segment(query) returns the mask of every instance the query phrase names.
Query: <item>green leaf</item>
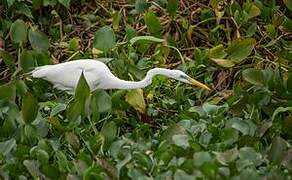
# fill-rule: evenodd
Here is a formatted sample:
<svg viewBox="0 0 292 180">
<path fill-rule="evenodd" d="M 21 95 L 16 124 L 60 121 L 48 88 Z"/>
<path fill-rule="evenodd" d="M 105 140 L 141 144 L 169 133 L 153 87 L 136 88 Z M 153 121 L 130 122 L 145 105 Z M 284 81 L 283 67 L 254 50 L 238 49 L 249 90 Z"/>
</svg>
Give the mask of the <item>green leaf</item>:
<svg viewBox="0 0 292 180">
<path fill-rule="evenodd" d="M 96 104 L 97 111 L 100 113 L 102 113 L 109 112 L 111 110 L 112 106 L 111 96 L 105 91 L 103 90 L 99 90 L 95 92 L 94 93 L 92 97 L 92 101 Z"/>
<path fill-rule="evenodd" d="M 201 151 L 203 152 L 198 152 L 194 153 L 193 158 L 193 162 L 195 166 L 201 166 L 206 162 L 208 162 L 212 160 L 212 158 L 209 152 Z"/>
<path fill-rule="evenodd" d="M 23 70 L 25 71 L 29 71 L 32 67 L 36 67 L 37 65 L 36 60 L 35 62 L 34 51 L 30 50 L 24 50 L 21 55 L 20 58 L 20 64 Z"/>
<path fill-rule="evenodd" d="M 70 5 L 70 0 L 58 0 L 60 3 L 68 9 L 69 9 Z"/>
<path fill-rule="evenodd" d="M 208 55 L 210 59 L 214 59 L 212 58 L 216 59 L 221 59 L 225 58 L 227 54 L 223 45 L 221 44 L 219 45 L 218 45 L 210 49 L 209 48 Z"/>
<path fill-rule="evenodd" d="M 256 126 L 252 121 L 248 120 L 243 120 L 240 118 L 233 118 L 229 120 L 226 124 L 226 126 L 231 127 L 239 131 L 244 135 L 247 135 L 254 136 L 255 132 L 257 127 Z"/>
<path fill-rule="evenodd" d="M 290 0 L 283 0 L 284 3 L 289 10 L 292 11 L 292 1 Z"/>
<path fill-rule="evenodd" d="M 253 148 L 249 147 L 244 147 L 239 150 L 239 160 L 237 160 L 236 165 L 238 170 L 240 171 L 246 167 L 251 165 L 256 166 L 260 165 L 262 162 L 262 156 L 261 154 L 256 152 Z"/>
<path fill-rule="evenodd" d="M 145 113 L 146 109 L 146 105 L 143 94 L 143 90 L 141 89 L 134 89 L 136 90 L 132 90 L 127 93 L 125 97 L 127 102 L 136 110 L 143 114 Z"/>
<path fill-rule="evenodd" d="M 178 10 L 179 5 L 179 1 L 177 0 L 168 0 L 167 6 L 167 10 L 170 15 L 174 16 L 175 15 L 177 10 Z"/>
<path fill-rule="evenodd" d="M 17 146 L 16 141 L 15 139 L 9 139 L 9 140 L 2 142 L 0 142 L 0 154 L 4 155 L 5 156 L 7 155 Z"/>
<path fill-rule="evenodd" d="M 109 122 L 104 124 L 104 125 L 101 130 L 100 134 L 102 135 L 104 139 L 103 139 L 104 141 L 103 146 L 104 150 L 107 150 L 108 149 L 115 138 L 117 133 L 117 127 L 115 122 L 111 121 Z"/>
<path fill-rule="evenodd" d="M 119 29 L 119 25 L 122 17 L 121 13 L 118 11 L 114 13 L 112 23 L 113 28 L 115 31 Z"/>
<path fill-rule="evenodd" d="M 79 47 L 79 42 L 80 40 L 76 38 L 72 38 L 71 40 L 70 38 L 69 44 L 69 48 L 68 49 L 70 50 L 77 51 Z"/>
<path fill-rule="evenodd" d="M 147 2 L 145 1 L 147 0 L 136 0 L 135 3 L 135 9 L 138 13 L 142 13 L 146 11 L 147 9 L 148 11 L 148 9 L 151 5 L 151 3 Z"/>
<path fill-rule="evenodd" d="M 172 136 L 172 140 L 174 144 L 185 149 L 189 147 L 190 146 L 188 140 L 189 142 L 189 138 L 188 135 L 182 134 L 177 134 L 176 136 L 176 134 Z"/>
<path fill-rule="evenodd" d="M 213 61 L 220 66 L 228 68 L 235 66 L 235 64 L 232 60 L 224 59 L 220 59 L 212 58 L 211 60 Z"/>
<path fill-rule="evenodd" d="M 27 35 L 27 27 L 23 20 L 17 19 L 19 20 L 17 20 L 11 25 L 10 30 L 10 34 L 11 40 L 15 43 L 21 43 L 25 41 L 26 41 Z"/>
<path fill-rule="evenodd" d="M 252 84 L 257 85 L 264 85 L 264 79 L 262 71 L 257 69 L 251 68 L 249 69 L 247 69 L 242 72 L 243 79 Z"/>
<path fill-rule="evenodd" d="M 16 90 L 15 85 L 14 83 L 6 83 L 8 84 L 1 85 L 0 88 L 0 100 L 5 99 L 12 99 L 12 101 L 15 97 L 15 94 Z"/>
<path fill-rule="evenodd" d="M 272 145 L 270 150 L 269 155 L 270 160 L 277 164 L 280 164 L 286 155 L 287 153 L 288 148 L 287 143 L 285 140 L 280 137 L 275 137 L 272 142 Z"/>
<path fill-rule="evenodd" d="M 90 89 L 86 79 L 83 72 L 82 72 L 78 82 L 78 84 L 75 91 L 75 99 L 78 101 L 84 102 L 90 94 Z"/>
<path fill-rule="evenodd" d="M 144 20 L 146 25 L 149 32 L 156 35 L 160 33 L 161 29 L 162 29 L 158 18 L 156 16 L 152 11 L 148 11 L 144 16 Z"/>
<path fill-rule="evenodd" d="M 249 38 L 245 39 L 239 39 L 234 41 L 227 49 L 228 56 L 227 59 L 231 59 L 231 60 L 239 63 L 240 62 L 250 55 L 256 43 L 256 40 L 252 38 Z"/>
<path fill-rule="evenodd" d="M 261 10 L 255 5 L 252 3 L 245 3 L 243 9 L 244 7 L 244 11 L 248 14 L 248 17 L 249 19 L 260 15 L 261 14 Z"/>
<path fill-rule="evenodd" d="M 30 29 L 28 35 L 29 40 L 31 45 L 33 49 L 37 50 L 44 51 L 48 50 L 49 46 L 49 40 L 47 36 L 43 33 L 36 30 Z"/>
<path fill-rule="evenodd" d="M 94 36 L 94 40 L 93 44 L 94 48 L 98 49 L 105 52 L 115 47 L 116 43 L 116 38 L 114 32 L 111 27 L 107 26 L 104 26 L 97 31 Z"/>
<path fill-rule="evenodd" d="M 37 118 L 38 110 L 38 102 L 36 98 L 31 94 L 28 91 L 24 97 L 23 96 L 22 103 L 22 115 L 24 122 L 28 124 L 35 120 L 36 116 Z"/>
<path fill-rule="evenodd" d="M 132 45 L 139 41 L 147 41 L 159 43 L 165 42 L 165 41 L 164 39 L 160 39 L 153 36 L 137 36 L 133 38 L 129 41 L 130 43 L 130 45 Z"/>
</svg>

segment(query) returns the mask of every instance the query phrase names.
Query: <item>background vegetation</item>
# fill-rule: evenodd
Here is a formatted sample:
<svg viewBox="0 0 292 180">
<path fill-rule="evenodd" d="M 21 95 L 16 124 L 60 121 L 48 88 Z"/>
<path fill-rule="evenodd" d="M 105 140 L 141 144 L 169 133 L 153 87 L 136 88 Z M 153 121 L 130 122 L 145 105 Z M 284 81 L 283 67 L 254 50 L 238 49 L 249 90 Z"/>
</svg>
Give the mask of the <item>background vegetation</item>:
<svg viewBox="0 0 292 180">
<path fill-rule="evenodd" d="M 286 0 L 167 0 L 157 0 L 153 1 L 139 0 L 119 1 L 75 0 L 0 0 L 0 179 L 29 179 L 33 178 L 50 179 L 229 179 L 291 179 L 292 165 L 292 150 L 291 146 L 292 132 L 292 75 L 290 66 L 292 62 L 292 0 Z M 213 90 L 208 92 L 158 76 L 150 86 L 142 90 L 124 91 L 98 91 L 89 96 L 88 87 L 84 78 L 80 79 L 79 86 L 74 98 L 53 88 L 48 82 L 38 79 L 31 79 L 27 74 L 33 67 L 72 60 L 82 58 L 96 58 L 107 63 L 116 75 L 123 79 L 132 80 L 140 80 L 148 70 L 154 67 L 163 67 L 180 69 L 210 86 Z"/>
</svg>

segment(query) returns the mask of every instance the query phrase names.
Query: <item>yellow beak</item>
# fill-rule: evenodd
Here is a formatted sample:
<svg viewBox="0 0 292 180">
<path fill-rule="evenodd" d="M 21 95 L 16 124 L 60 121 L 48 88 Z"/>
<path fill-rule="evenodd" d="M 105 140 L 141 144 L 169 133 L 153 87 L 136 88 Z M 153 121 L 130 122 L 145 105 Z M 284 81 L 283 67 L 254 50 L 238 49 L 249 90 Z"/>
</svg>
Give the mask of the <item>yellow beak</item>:
<svg viewBox="0 0 292 180">
<path fill-rule="evenodd" d="M 208 91 L 211 90 L 209 87 L 202 83 L 194 79 L 190 78 L 187 79 L 189 84 L 202 88 L 208 90 Z"/>
</svg>

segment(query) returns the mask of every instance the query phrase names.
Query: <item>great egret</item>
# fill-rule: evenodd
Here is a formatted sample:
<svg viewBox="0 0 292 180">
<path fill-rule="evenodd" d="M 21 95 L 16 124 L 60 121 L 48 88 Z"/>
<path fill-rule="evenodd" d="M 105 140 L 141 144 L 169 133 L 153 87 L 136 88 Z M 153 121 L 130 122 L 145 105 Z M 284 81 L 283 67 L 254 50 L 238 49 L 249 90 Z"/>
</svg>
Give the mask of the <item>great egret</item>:
<svg viewBox="0 0 292 180">
<path fill-rule="evenodd" d="M 55 88 L 66 91 L 70 94 L 73 94 L 77 85 L 82 72 L 84 73 L 84 76 L 90 88 L 91 92 L 97 89 L 131 89 L 144 88 L 152 83 L 152 78 L 156 75 L 163 75 L 177 80 L 186 83 L 200 87 L 205 89 L 210 90 L 207 86 L 193 79 L 180 70 L 173 70 L 161 68 L 155 68 L 148 71 L 146 76 L 143 80 L 139 81 L 130 81 L 122 80 L 118 78 L 113 75 L 108 67 L 102 62 L 97 60 L 87 59 L 82 59 L 58 64 L 54 65 L 48 65 L 42 66 L 35 68 L 32 72 L 32 76 L 35 78 L 41 78 L 51 82 Z"/>
</svg>

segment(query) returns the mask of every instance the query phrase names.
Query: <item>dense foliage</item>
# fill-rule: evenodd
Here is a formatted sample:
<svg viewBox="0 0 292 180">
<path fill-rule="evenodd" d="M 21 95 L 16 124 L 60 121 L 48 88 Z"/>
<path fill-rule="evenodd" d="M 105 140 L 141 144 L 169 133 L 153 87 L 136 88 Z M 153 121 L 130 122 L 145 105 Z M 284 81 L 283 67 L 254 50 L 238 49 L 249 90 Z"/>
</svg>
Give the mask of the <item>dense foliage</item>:
<svg viewBox="0 0 292 180">
<path fill-rule="evenodd" d="M 29 179 L 33 178 L 50 179 L 226 179 L 291 179 L 292 169 L 292 75 L 291 71 L 292 57 L 292 0 L 153 0 L 106 1 L 87 0 L 0 0 L 0 179 Z M 147 71 L 154 67 L 163 67 L 180 69 L 210 86 L 212 90 L 208 92 L 162 77 L 156 77 L 151 86 L 144 89 L 127 91 L 123 90 L 97 91 L 90 95 L 86 80 L 81 76 L 75 96 L 71 96 L 53 88 L 51 84 L 41 79 L 32 79 L 28 72 L 37 66 L 62 62 L 81 58 L 95 58 L 108 64 L 115 75 L 123 79 L 132 80 L 141 80 Z"/>
</svg>

